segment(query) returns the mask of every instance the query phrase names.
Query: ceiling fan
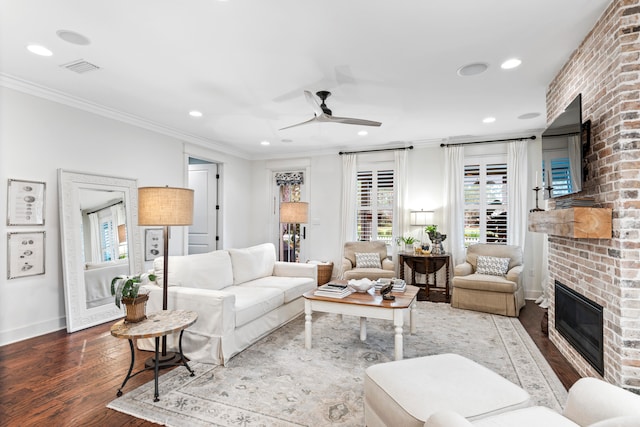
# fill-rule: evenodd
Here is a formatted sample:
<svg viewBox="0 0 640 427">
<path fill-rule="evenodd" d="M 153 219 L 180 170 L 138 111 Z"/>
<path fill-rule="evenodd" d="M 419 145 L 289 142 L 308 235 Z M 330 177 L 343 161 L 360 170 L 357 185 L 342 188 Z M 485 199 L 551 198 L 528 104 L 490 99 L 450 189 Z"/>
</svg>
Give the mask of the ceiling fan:
<svg viewBox="0 0 640 427">
<path fill-rule="evenodd" d="M 340 117 L 333 116 L 331 110 L 326 106 L 325 101 L 332 93 L 328 91 L 318 91 L 316 94 L 322 102 L 320 105 L 311 92 L 305 90 L 304 93 L 308 103 L 311 105 L 314 113 L 314 117 L 306 121 L 279 129 L 282 130 L 315 122 L 326 122 L 367 126 L 381 126 L 380 122 L 354 118 Z"/>
</svg>

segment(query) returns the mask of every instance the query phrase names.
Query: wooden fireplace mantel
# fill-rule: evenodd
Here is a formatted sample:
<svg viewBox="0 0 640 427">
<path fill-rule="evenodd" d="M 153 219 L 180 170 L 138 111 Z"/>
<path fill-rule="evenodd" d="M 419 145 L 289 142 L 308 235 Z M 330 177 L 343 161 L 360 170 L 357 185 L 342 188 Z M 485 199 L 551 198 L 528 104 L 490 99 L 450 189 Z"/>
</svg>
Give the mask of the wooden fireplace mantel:
<svg viewBox="0 0 640 427">
<path fill-rule="evenodd" d="M 528 230 L 533 232 L 546 233 L 550 235 L 573 238 L 591 238 L 610 239 L 612 236 L 612 209 L 608 208 L 578 207 L 574 207 L 566 209 L 559 209 L 535 212 L 530 212 L 528 218 Z"/>
</svg>

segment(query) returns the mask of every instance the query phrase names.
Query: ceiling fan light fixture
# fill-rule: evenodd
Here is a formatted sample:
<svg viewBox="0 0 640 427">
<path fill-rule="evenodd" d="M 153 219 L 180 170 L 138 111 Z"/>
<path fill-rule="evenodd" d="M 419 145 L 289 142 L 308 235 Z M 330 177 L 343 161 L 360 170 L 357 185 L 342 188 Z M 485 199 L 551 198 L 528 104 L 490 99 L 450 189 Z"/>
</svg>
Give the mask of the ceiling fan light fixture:
<svg viewBox="0 0 640 427">
<path fill-rule="evenodd" d="M 488 69 L 489 65 L 486 63 L 473 63 L 460 67 L 457 71 L 458 76 L 467 77 L 482 74 Z"/>
</svg>

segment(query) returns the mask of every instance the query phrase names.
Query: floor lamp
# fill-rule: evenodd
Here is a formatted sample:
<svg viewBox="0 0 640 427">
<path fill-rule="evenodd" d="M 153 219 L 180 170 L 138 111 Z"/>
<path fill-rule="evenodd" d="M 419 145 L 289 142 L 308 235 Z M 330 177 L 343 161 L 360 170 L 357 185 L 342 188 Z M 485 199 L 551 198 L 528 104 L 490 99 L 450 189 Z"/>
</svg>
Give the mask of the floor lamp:
<svg viewBox="0 0 640 427">
<path fill-rule="evenodd" d="M 280 205 L 280 223 L 293 224 L 302 224 L 308 222 L 308 202 L 282 202 Z M 296 231 L 294 226 L 293 245 L 293 253 L 294 263 L 296 260 Z"/>
<path fill-rule="evenodd" d="M 163 310 L 167 310 L 168 302 L 168 266 L 169 226 L 187 226 L 193 223 L 193 201 L 194 189 L 168 187 L 142 187 L 138 189 L 138 226 L 162 226 L 164 239 L 163 266 Z M 162 346 L 161 363 L 166 363 L 172 360 L 175 355 L 166 351 L 166 336 L 162 336 Z"/>
</svg>

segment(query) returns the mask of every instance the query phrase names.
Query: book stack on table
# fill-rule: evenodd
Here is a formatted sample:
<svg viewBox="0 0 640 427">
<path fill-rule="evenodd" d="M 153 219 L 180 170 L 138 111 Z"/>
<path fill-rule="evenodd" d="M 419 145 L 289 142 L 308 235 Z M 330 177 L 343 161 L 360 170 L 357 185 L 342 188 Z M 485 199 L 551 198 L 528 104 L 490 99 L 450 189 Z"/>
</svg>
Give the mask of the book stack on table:
<svg viewBox="0 0 640 427">
<path fill-rule="evenodd" d="M 381 287 L 389 283 L 393 282 L 393 285 L 392 292 L 404 292 L 406 289 L 406 284 L 405 280 L 399 279 L 392 279 L 394 280 L 386 279 L 387 280 L 382 279 L 384 280 L 379 280 L 375 281 L 375 290 L 378 291 L 382 288 Z"/>
<path fill-rule="evenodd" d="M 313 295 L 334 298 L 343 298 L 351 294 L 354 291 L 345 284 L 332 283 L 330 281 L 329 283 L 319 286 Z"/>
</svg>

